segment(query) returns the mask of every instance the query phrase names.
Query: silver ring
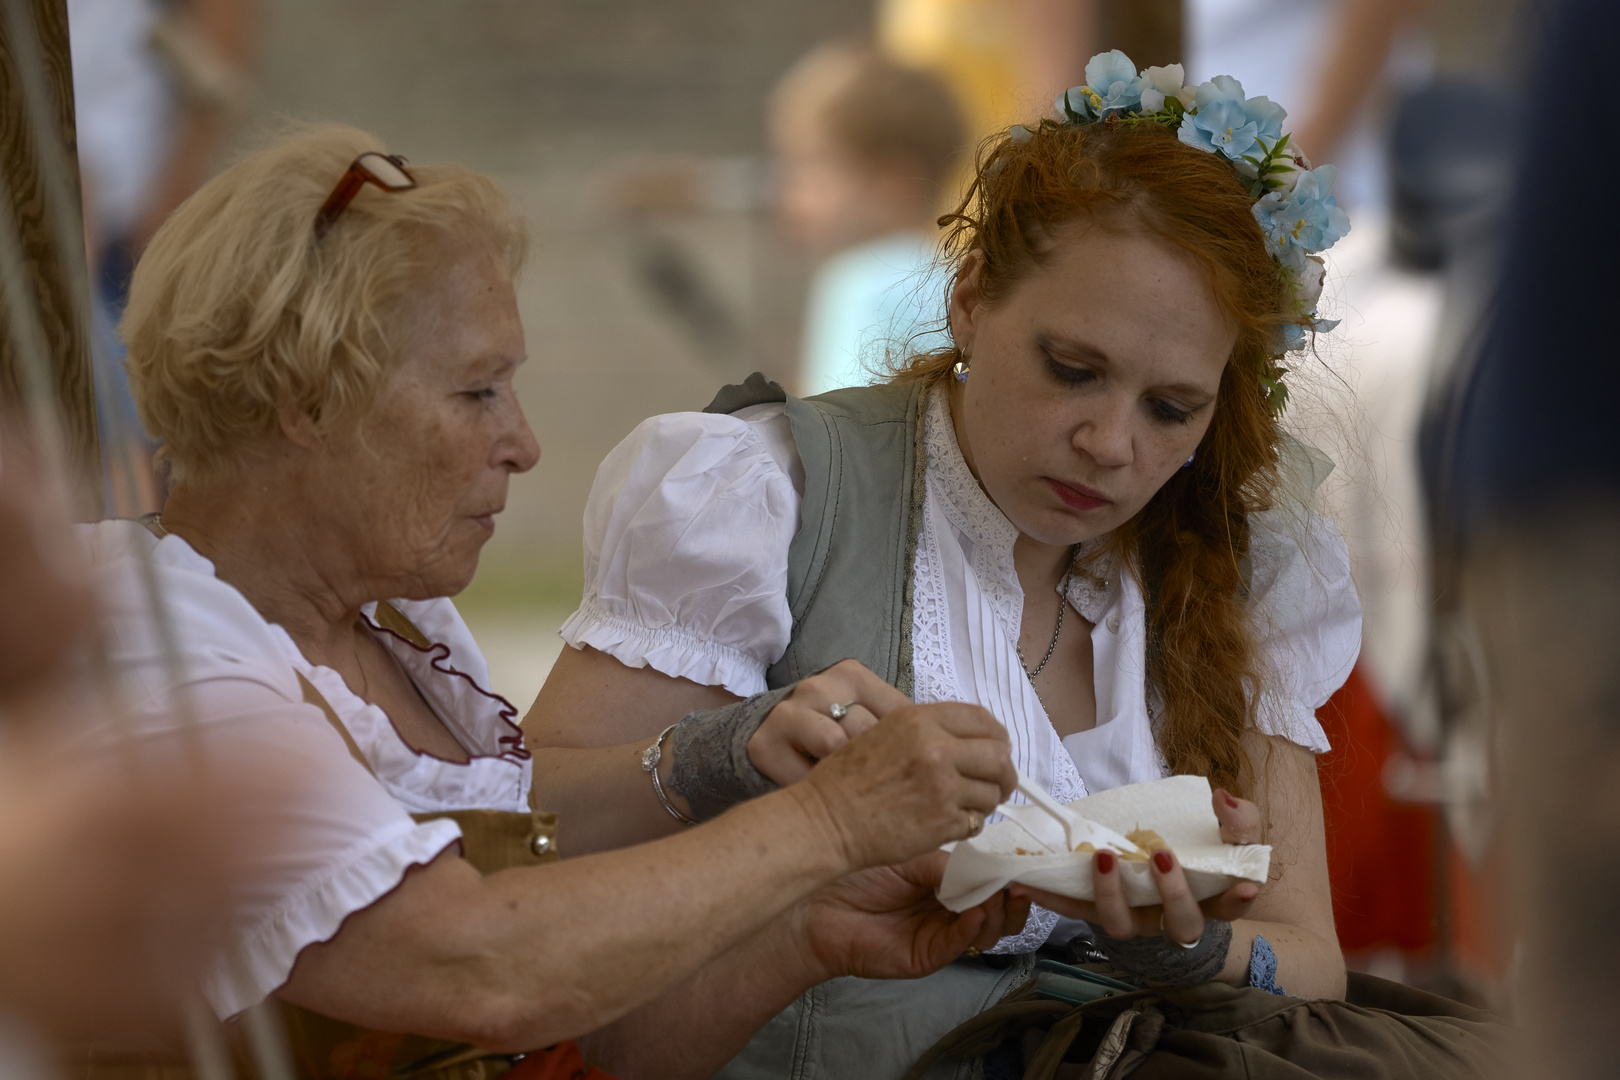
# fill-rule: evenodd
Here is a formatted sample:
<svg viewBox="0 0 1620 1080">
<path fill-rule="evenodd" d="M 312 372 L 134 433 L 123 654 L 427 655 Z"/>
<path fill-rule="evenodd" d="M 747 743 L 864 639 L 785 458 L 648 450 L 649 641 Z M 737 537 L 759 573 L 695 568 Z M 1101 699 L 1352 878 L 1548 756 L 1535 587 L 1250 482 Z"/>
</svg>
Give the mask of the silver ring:
<svg viewBox="0 0 1620 1080">
<path fill-rule="evenodd" d="M 1165 925 L 1165 916 L 1161 914 L 1160 924 L 1159 929 L 1161 934 L 1169 941 L 1185 950 L 1191 950 L 1197 948 L 1202 940 L 1202 932 L 1198 939 L 1190 943 L 1183 943 L 1169 935 Z"/>
<path fill-rule="evenodd" d="M 836 721 L 842 721 L 848 714 L 851 708 L 857 705 L 857 700 L 844 703 L 834 703 L 829 708 L 829 715 Z"/>
</svg>

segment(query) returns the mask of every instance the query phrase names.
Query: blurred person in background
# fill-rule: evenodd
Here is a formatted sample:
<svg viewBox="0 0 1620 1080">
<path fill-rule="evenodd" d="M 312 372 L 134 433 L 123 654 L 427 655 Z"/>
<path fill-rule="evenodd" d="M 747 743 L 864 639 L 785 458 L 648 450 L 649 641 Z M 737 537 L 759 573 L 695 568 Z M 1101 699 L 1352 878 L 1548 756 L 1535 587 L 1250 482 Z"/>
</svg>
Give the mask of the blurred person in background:
<svg viewBox="0 0 1620 1080">
<path fill-rule="evenodd" d="M 155 446 L 140 428 L 129 392 L 124 350 L 115 333 L 135 259 L 164 219 L 214 171 L 217 154 L 246 110 L 251 89 L 250 73 L 259 48 L 259 0 L 69 0 L 67 5 L 74 84 L 76 134 L 91 290 L 92 346 L 98 415 L 109 484 L 109 510 L 125 515 L 151 510 L 161 504 L 161 485 L 149 462 Z"/>
<path fill-rule="evenodd" d="M 691 810 L 676 777 L 715 787 L 737 782 L 729 740 L 735 711 L 708 711 L 683 727 L 612 748 L 528 752 L 510 704 L 487 690 L 487 665 L 450 599 L 470 582 L 513 475 L 531 469 L 540 454 L 512 388 L 526 349 L 512 281 L 526 254 L 526 228 L 491 181 L 458 166 L 408 167 L 363 132 L 330 127 L 289 136 L 212 179 L 167 220 L 140 258 L 123 324 L 140 415 L 160 439 L 174 486 L 161 514 L 85 528 L 109 621 L 108 654 L 145 694 L 131 702 L 130 724 L 144 743 L 186 738 L 293 755 L 314 794 L 296 801 L 251 788 L 237 794 L 242 814 L 258 824 L 226 939 L 203 984 L 222 1020 L 274 997 L 286 1020 L 299 1075 L 549 1075 L 586 1073 L 575 1039 L 621 1076 L 708 1076 L 768 1018 L 808 987 L 835 976 L 918 977 L 1022 923 L 1003 897 L 957 917 L 933 900 L 941 843 L 973 834 L 1013 785 L 1005 735 L 985 711 L 962 705 L 914 706 L 854 664 L 832 668 L 772 705 L 765 725 L 795 727 L 842 700 L 883 719 L 791 789 L 763 795 L 701 829 L 681 829 Z M 172 651 L 143 603 L 141 559 L 149 558 L 172 611 Z M 74 1065 L 83 1070 L 156 1067 L 162 1059 L 92 1054 Z M 202 726 L 187 734 L 167 719 L 180 695 L 190 697 Z M 555 863 L 559 842 L 571 852 L 623 849 Z"/>
<path fill-rule="evenodd" d="M 776 214 L 785 234 L 824 261 L 815 273 L 806 305 L 798 389 L 805 396 L 871 381 L 888 351 L 930 351 L 945 344 L 936 283 L 927 276 L 937 257 L 937 213 L 949 169 L 964 149 L 962 121 L 946 87 L 931 74 L 890 61 L 870 47 L 832 42 L 807 54 L 779 82 L 771 98 L 770 129 L 777 191 Z"/>
<path fill-rule="evenodd" d="M 1093 52 L 1099 0 L 880 0 L 874 13 L 875 35 L 879 50 L 896 61 L 932 72 L 948 85 L 963 114 L 969 147 L 1048 106 L 1054 93 L 1081 81 L 1085 60 Z M 972 178 L 971 154 L 960 162 L 945 202 L 951 203 Z"/>
<path fill-rule="evenodd" d="M 1563 152 L 1578 147 L 1583 168 L 1600 175 L 1620 165 L 1620 151 L 1591 130 L 1588 103 L 1609 100 L 1607 70 L 1620 43 L 1620 8 L 1606 0 L 1562 0 L 1540 7 L 1547 43 L 1528 79 L 1556 81 L 1563 106 L 1524 113 L 1512 201 L 1499 225 L 1507 235 L 1500 279 L 1473 308 L 1488 312 L 1484 342 L 1435 405 L 1426 472 L 1435 506 L 1437 560 L 1460 595 L 1455 618 L 1474 655 L 1458 695 L 1475 705 L 1491 814 L 1508 832 L 1511 870 L 1501 883 L 1512 895 L 1516 926 L 1491 926 L 1490 931 L 1519 937 L 1513 1004 L 1537 1041 L 1517 1073 L 1562 1078 L 1620 1076 L 1620 1046 L 1607 1023 L 1620 1007 L 1620 932 L 1611 923 L 1620 895 L 1620 448 L 1608 408 L 1620 395 L 1620 367 L 1612 329 L 1602 315 L 1613 301 L 1620 222 L 1600 214 L 1573 230 L 1562 222 L 1561 200 L 1548 194 Z"/>
</svg>

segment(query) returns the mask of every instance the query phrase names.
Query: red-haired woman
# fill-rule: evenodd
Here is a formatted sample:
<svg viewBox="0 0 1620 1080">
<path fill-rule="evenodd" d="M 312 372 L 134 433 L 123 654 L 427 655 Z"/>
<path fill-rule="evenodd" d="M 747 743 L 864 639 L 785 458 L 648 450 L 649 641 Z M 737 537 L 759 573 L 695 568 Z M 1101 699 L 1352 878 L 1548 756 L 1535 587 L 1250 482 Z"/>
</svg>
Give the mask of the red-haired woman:
<svg viewBox="0 0 1620 1080">
<path fill-rule="evenodd" d="M 1112 855 L 1096 855 L 1097 903 L 1042 896 L 1023 933 L 923 980 L 893 985 L 846 978 L 818 987 L 762 1032 L 722 1077 L 798 1076 L 788 1062 L 814 1060 L 824 1076 L 897 1077 L 942 1035 L 1028 977 L 1038 947 L 1075 936 L 1079 917 L 1111 960 L 1147 983 L 1252 985 L 1313 999 L 1342 1000 L 1347 980 L 1333 925 L 1315 759 L 1328 745 L 1313 713 L 1348 676 L 1359 649 L 1360 613 L 1343 540 L 1308 504 L 1328 464 L 1282 432 L 1281 356 L 1314 329 L 1321 262 L 1310 257 L 1347 227 L 1329 195 L 1332 176 L 1288 154 L 1279 109 L 1227 80 L 1185 89 L 1177 68 L 1136 73 L 1117 52 L 1093 60 L 1090 82 L 1059 101 L 1065 119 L 1013 130 L 983 149 L 974 188 L 944 223 L 956 271 L 947 306 L 953 348 L 905 360 L 887 383 L 798 400 L 759 377 L 723 391 L 706 412 L 662 415 L 642 423 L 601 465 L 585 517 L 587 589 L 562 635 L 569 642 L 526 725 L 538 745 L 617 745 L 648 736 L 689 713 L 740 699 L 737 728 L 724 746 L 673 733 L 675 810 L 704 819 L 737 798 L 798 779 L 893 702 L 860 686 L 858 665 L 844 664 L 851 692 L 822 715 L 764 716 L 794 682 L 850 657 L 917 702 L 968 701 L 989 709 L 1009 730 L 1016 764 L 1060 800 L 1179 772 L 1209 776 L 1227 840 L 1270 842 L 1277 871 L 1263 889 L 1247 882 L 1198 905 L 1172 852 L 1155 860 L 1162 906 L 1126 908 Z M 683 758 L 731 754 L 738 782 L 729 792 L 683 783 Z"/>
</svg>

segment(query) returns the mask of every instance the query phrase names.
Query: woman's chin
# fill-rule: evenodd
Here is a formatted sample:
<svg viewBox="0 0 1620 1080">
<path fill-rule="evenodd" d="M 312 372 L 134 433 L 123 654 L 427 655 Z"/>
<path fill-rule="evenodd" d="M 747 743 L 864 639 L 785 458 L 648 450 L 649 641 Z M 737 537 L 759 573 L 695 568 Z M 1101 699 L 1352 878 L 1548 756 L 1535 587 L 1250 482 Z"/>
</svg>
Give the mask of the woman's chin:
<svg viewBox="0 0 1620 1080">
<path fill-rule="evenodd" d="M 1111 532 L 1119 523 L 1113 519 L 1118 515 L 1102 512 L 1076 512 L 1065 507 L 1055 510 L 1043 506 L 1039 511 L 1025 515 L 1022 520 L 1009 517 L 1022 536 L 1037 543 L 1054 547 L 1067 547 L 1084 543 Z"/>
</svg>

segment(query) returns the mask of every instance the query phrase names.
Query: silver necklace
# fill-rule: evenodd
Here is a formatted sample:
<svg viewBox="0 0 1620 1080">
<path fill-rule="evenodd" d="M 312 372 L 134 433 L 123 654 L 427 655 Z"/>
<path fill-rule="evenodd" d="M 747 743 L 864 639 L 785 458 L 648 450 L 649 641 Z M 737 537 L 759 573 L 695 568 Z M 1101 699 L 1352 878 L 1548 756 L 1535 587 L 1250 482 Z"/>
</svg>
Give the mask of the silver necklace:
<svg viewBox="0 0 1620 1080">
<path fill-rule="evenodd" d="M 1068 605 L 1067 593 L 1074 573 L 1074 563 L 1072 550 L 1069 566 L 1059 587 L 1060 605 L 1055 627 L 1049 646 L 1039 664 L 1032 671 L 1028 666 L 1021 649 L 1021 645 L 1015 642 L 1015 648 L 1022 668 L 1033 685 L 1035 679 L 1047 665 L 1054 653 L 1060 637 L 1064 619 L 1065 610 Z"/>
</svg>

